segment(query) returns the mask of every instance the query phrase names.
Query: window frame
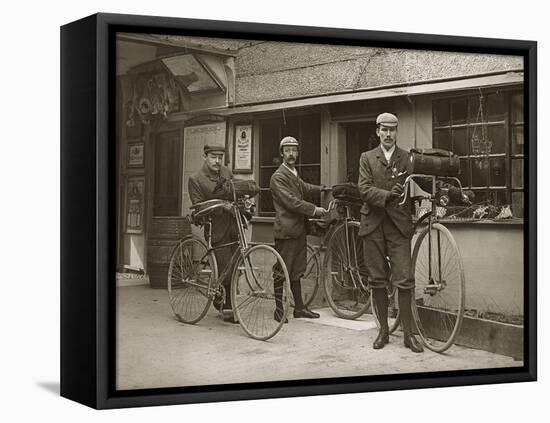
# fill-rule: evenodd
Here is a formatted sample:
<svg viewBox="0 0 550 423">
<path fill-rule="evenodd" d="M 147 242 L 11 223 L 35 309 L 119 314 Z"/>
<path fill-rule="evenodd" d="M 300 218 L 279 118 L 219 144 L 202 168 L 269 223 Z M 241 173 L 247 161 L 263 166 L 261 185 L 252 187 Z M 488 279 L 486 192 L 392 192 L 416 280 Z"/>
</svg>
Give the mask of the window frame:
<svg viewBox="0 0 550 423">
<path fill-rule="evenodd" d="M 525 93 L 522 86 L 514 86 L 510 87 L 489 88 L 474 90 L 458 94 L 437 96 L 432 99 L 432 145 L 436 148 L 443 148 L 439 143 L 438 134 L 448 131 L 447 136 L 449 148 L 444 148 L 455 152 L 456 150 L 453 134 L 457 129 L 466 129 L 467 154 L 459 155 L 462 170 L 462 163 L 467 162 L 468 175 L 460 177 L 463 187 L 476 193 L 484 193 L 484 202 L 488 200 L 489 204 L 510 205 L 515 217 L 523 218 L 524 210 L 524 199 L 519 210 L 514 208 L 513 194 L 519 192 L 524 193 L 525 187 L 525 168 L 524 164 L 525 153 L 513 153 L 513 135 L 514 128 L 524 128 L 525 120 Z M 484 125 L 488 128 L 502 127 L 504 131 L 504 152 L 491 153 L 487 156 L 483 155 L 474 155 L 471 149 L 472 128 L 483 128 Z M 477 117 L 472 120 L 471 107 L 473 98 L 479 98 L 481 92 L 484 97 L 484 109 L 490 94 L 502 94 L 504 103 L 502 119 L 489 120 L 489 116 L 486 111 L 485 122 L 477 122 Z M 480 170 L 486 175 L 486 186 L 474 185 L 474 173 L 475 159 L 487 157 L 489 161 L 487 167 Z M 504 185 L 493 185 L 491 167 L 494 159 L 504 158 Z M 462 99 L 466 99 L 466 122 L 454 124 L 453 119 L 453 105 L 459 103 Z M 521 161 L 522 165 L 521 169 L 522 185 L 518 186 L 513 185 L 513 161 Z M 522 98 L 521 120 L 514 121 L 514 110 L 513 97 L 519 94 Z M 447 122 L 441 122 L 436 118 L 439 102 L 447 102 L 447 110 L 448 118 Z M 503 193 L 505 201 L 496 201 L 498 193 Z M 476 199 L 476 203 L 481 201 Z"/>
</svg>

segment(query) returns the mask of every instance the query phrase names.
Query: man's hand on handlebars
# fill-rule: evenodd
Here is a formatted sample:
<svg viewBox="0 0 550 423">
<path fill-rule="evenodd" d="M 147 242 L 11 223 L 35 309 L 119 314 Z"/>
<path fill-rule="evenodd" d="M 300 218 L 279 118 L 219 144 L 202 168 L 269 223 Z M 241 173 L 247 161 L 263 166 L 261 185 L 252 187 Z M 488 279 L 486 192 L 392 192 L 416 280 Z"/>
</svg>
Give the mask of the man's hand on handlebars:
<svg viewBox="0 0 550 423">
<path fill-rule="evenodd" d="M 400 198 L 403 194 L 404 190 L 404 186 L 400 183 L 397 183 L 391 188 L 390 193 L 389 200 L 394 200 L 392 199 Z"/>
<path fill-rule="evenodd" d="M 321 190 L 319 191 L 324 192 L 328 192 L 332 191 L 332 188 L 330 187 L 324 186 L 326 185 L 321 185 Z"/>
<path fill-rule="evenodd" d="M 325 208 L 316 206 L 315 209 L 314 213 L 314 217 L 324 217 L 328 212 Z"/>
</svg>

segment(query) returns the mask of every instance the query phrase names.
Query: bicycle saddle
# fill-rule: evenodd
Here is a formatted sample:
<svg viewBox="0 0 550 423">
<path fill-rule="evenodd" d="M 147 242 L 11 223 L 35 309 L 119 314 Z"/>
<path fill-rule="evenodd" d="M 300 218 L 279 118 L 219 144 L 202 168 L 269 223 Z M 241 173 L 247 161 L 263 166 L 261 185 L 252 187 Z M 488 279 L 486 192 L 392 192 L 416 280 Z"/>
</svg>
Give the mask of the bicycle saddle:
<svg viewBox="0 0 550 423">
<path fill-rule="evenodd" d="M 192 214 L 195 219 L 204 218 L 216 209 L 222 207 L 227 201 L 219 199 L 211 199 L 213 200 L 208 200 L 194 204 L 189 208 L 192 210 Z"/>
</svg>

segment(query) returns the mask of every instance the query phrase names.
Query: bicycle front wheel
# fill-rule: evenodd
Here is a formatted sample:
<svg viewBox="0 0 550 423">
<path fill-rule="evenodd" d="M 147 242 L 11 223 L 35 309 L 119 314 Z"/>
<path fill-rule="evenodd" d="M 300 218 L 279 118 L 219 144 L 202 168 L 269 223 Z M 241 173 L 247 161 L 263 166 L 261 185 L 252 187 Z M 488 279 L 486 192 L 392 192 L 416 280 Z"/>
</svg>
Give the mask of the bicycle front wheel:
<svg viewBox="0 0 550 423">
<path fill-rule="evenodd" d="M 337 316 L 346 319 L 355 319 L 364 314 L 370 304 L 370 295 L 366 288 L 367 282 L 366 264 L 364 259 L 362 241 L 359 237 L 359 222 L 350 221 L 335 228 L 328 242 L 323 265 L 323 284 L 327 302 Z"/>
<path fill-rule="evenodd" d="M 448 229 L 439 223 L 435 223 L 421 230 L 414 247 L 412 262 L 415 279 L 415 292 L 412 309 L 414 318 L 420 337 L 427 348 L 436 352 L 443 352 L 451 346 L 460 330 L 463 318 L 465 301 L 465 279 L 462 261 L 455 241 Z"/>
<path fill-rule="evenodd" d="M 232 301 L 234 312 L 242 328 L 250 337 L 260 340 L 266 340 L 274 336 L 281 328 L 287 316 L 289 308 L 289 296 L 290 284 L 287 269 L 281 257 L 272 247 L 265 245 L 256 245 L 249 249 L 244 255 L 239 257 L 233 273 L 231 288 Z"/>
<path fill-rule="evenodd" d="M 205 316 L 212 301 L 212 297 L 208 294 L 217 279 L 217 265 L 214 255 L 207 252 L 207 248 L 203 241 L 196 238 L 189 238 L 179 242 L 172 252 L 168 272 L 168 293 L 171 307 L 177 319 L 182 322 L 192 324 L 198 322 Z"/>
</svg>

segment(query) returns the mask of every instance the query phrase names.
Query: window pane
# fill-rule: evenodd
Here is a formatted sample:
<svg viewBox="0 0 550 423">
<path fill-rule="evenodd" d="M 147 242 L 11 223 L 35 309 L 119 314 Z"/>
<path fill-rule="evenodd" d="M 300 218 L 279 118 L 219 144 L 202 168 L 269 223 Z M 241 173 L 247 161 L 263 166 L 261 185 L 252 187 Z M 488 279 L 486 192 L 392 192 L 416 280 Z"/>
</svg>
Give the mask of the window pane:
<svg viewBox="0 0 550 423">
<path fill-rule="evenodd" d="M 260 128 L 260 138 L 259 142 L 260 150 L 260 166 L 264 166 L 273 164 L 273 160 L 279 158 L 280 156 L 278 149 L 280 138 L 280 122 L 278 118 L 274 120 L 271 120 L 262 122 Z"/>
<path fill-rule="evenodd" d="M 512 154 L 524 154 L 524 130 L 523 126 L 520 126 L 512 128 Z"/>
<path fill-rule="evenodd" d="M 502 157 L 490 159 L 490 186 L 506 186 L 505 167 L 505 159 Z"/>
<path fill-rule="evenodd" d="M 299 156 L 299 162 L 304 163 L 320 163 L 320 145 L 321 141 L 320 130 L 320 115 L 311 115 L 309 116 L 304 116 L 301 120 L 301 139 L 298 139 L 301 147 L 301 159 Z"/>
<path fill-rule="evenodd" d="M 299 129 L 299 117 L 291 116 L 290 117 L 286 117 L 284 121 L 280 119 L 282 130 L 281 135 L 281 139 L 287 136 L 292 136 L 299 140 L 300 136 Z"/>
<path fill-rule="evenodd" d="M 480 100 L 478 95 L 474 96 L 468 97 L 468 103 L 469 107 L 468 114 L 468 120 L 470 123 L 481 122 Z"/>
<path fill-rule="evenodd" d="M 260 187 L 265 188 L 269 188 L 270 184 L 271 177 L 277 168 L 278 167 L 275 166 L 271 167 L 265 167 L 260 169 Z"/>
<path fill-rule="evenodd" d="M 492 191 L 489 193 L 490 203 L 493 205 L 497 206 L 501 206 L 510 204 L 508 197 L 508 195 L 506 191 Z"/>
<path fill-rule="evenodd" d="M 460 156 L 464 156 L 469 155 L 469 147 L 466 136 L 467 132 L 466 128 L 459 129 L 452 129 L 453 145 L 453 152 Z"/>
<path fill-rule="evenodd" d="M 463 99 L 456 100 L 452 102 L 451 108 L 452 124 L 455 125 L 461 124 L 465 124 L 467 120 L 468 102 L 467 98 L 461 98 Z"/>
<path fill-rule="evenodd" d="M 505 102 L 505 98 L 504 94 L 500 93 L 494 93 L 486 96 L 487 99 L 486 104 L 486 118 L 489 122 L 500 121 L 504 120 L 506 111 Z"/>
<path fill-rule="evenodd" d="M 514 217 L 523 218 L 523 212 L 524 206 L 523 199 L 524 197 L 523 192 L 513 192 L 512 195 L 512 212 Z"/>
<path fill-rule="evenodd" d="M 434 146 L 437 148 L 448 150 L 452 150 L 451 149 L 449 130 L 444 129 L 446 130 L 442 130 L 434 131 Z"/>
<path fill-rule="evenodd" d="M 320 185 L 320 166 L 310 166 L 300 165 L 302 166 L 297 166 L 300 177 L 306 182 L 313 184 Z"/>
<path fill-rule="evenodd" d="M 513 123 L 524 122 L 524 118 L 523 97 L 523 93 L 519 93 L 512 96 L 512 121 Z"/>
<path fill-rule="evenodd" d="M 489 171 L 488 173 L 489 164 L 487 160 L 482 159 L 478 161 L 472 161 L 472 187 L 486 187 L 488 183 L 488 177 Z"/>
<path fill-rule="evenodd" d="M 485 191 L 480 191 L 474 190 L 476 191 L 473 191 L 475 196 L 474 200 L 474 204 L 481 204 L 486 202 L 487 200 L 487 192 Z"/>
<path fill-rule="evenodd" d="M 460 171 L 459 180 L 460 180 L 463 187 L 470 187 L 470 182 L 471 178 L 470 173 L 470 161 L 467 159 L 464 159 L 460 160 Z"/>
<path fill-rule="evenodd" d="M 490 154 L 505 153 L 506 151 L 506 146 L 505 131 L 504 126 L 492 126 L 494 127 L 489 127 L 487 131 L 489 140 L 492 142 L 492 145 Z"/>
<path fill-rule="evenodd" d="M 260 192 L 260 208 L 261 212 L 274 212 L 274 210 L 271 192 L 268 189 L 264 190 L 262 189 Z"/>
<path fill-rule="evenodd" d="M 515 188 L 523 188 L 523 168 L 524 168 L 522 159 L 516 159 L 512 160 L 512 187 Z"/>
<path fill-rule="evenodd" d="M 434 125 L 438 126 L 442 126 L 449 125 L 450 121 L 450 107 L 449 100 L 445 99 L 446 100 L 439 100 L 434 102 L 434 110 L 433 117 Z"/>
</svg>

